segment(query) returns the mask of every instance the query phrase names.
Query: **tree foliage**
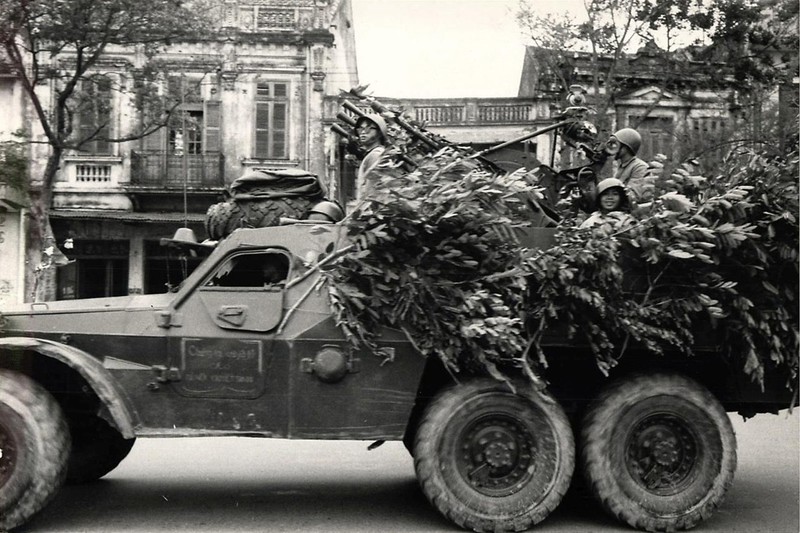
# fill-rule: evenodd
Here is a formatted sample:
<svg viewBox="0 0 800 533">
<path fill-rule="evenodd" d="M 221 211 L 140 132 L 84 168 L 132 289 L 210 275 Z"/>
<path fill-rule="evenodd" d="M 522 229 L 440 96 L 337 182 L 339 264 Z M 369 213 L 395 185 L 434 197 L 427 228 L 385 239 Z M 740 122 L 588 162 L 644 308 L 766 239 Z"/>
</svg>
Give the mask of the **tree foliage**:
<svg viewBox="0 0 800 533">
<path fill-rule="evenodd" d="M 201 0 L 186 2 L 178 0 L 0 0 L 0 44 L 6 62 L 18 79 L 44 135 L 44 142 L 50 147 L 47 162 L 41 175 L 30 176 L 29 188 L 31 221 L 28 237 L 29 268 L 47 263 L 41 252 L 54 245 L 49 219 L 53 183 L 66 150 L 84 150 L 90 142 L 122 142 L 140 138 L 165 125 L 177 103 L 160 97 L 152 82 L 158 81 L 152 62 L 158 50 L 176 40 L 198 40 L 205 37 L 214 12 L 212 3 Z M 101 93 L 126 94 L 143 120 L 129 131 L 114 132 L 110 122 L 110 97 L 102 98 Z M 132 71 L 136 80 L 134 84 L 123 71 Z M 33 132 L 32 143 L 43 142 Z M 136 56 L 135 64 L 124 58 Z"/>
<path fill-rule="evenodd" d="M 389 154 L 376 172 L 376 195 L 364 201 L 351 216 L 347 227 L 354 244 L 353 250 L 334 260 L 325 274 L 341 328 L 355 344 L 371 344 L 380 325 L 402 328 L 424 355 L 440 357 L 451 371 L 484 372 L 503 380 L 508 371 L 521 371 L 537 382 L 548 357 L 546 334 L 559 333 L 594 356 L 601 371 L 608 372 L 627 351 L 695 353 L 699 350 L 720 350 L 759 383 L 770 365 L 797 369 L 800 330 L 798 326 L 798 158 L 768 159 L 756 153 L 734 153 L 720 175 L 710 179 L 695 175 L 687 165 L 665 175 L 656 164 L 648 186 L 651 201 L 638 207 L 630 216 L 608 216 L 601 225 L 582 230 L 577 219 L 563 221 L 558 230 L 554 247 L 526 250 L 516 238 L 528 223 L 530 200 L 542 198 L 522 174 L 495 174 L 448 148 L 424 159 L 417 170 L 407 173 L 393 164 Z"/>
<path fill-rule="evenodd" d="M 520 0 L 517 15 L 518 24 L 530 38 L 540 62 L 541 79 L 557 80 L 559 87 L 536 87 L 563 93 L 571 83 L 587 83 L 576 76 L 573 54 L 577 51 L 587 54 L 592 88 L 592 103 L 598 110 L 598 125 L 601 130 L 608 128 L 606 113 L 614 108 L 614 101 L 619 94 L 638 88 L 636 77 L 626 70 L 632 53 L 642 50 L 658 59 L 658 70 L 652 74 L 650 84 L 658 83 L 663 90 L 679 90 L 687 77 L 696 86 L 732 88 L 739 92 L 740 104 L 746 115 L 749 107 L 759 107 L 775 84 L 795 78 L 798 74 L 798 5 L 793 0 L 772 0 L 765 2 L 744 0 L 587 0 L 579 13 L 562 12 L 554 13 L 541 12 L 537 2 Z M 723 71 L 715 70 L 712 75 L 705 63 L 724 65 Z"/>
<path fill-rule="evenodd" d="M 93 110 L 101 103 L 97 93 L 107 91 L 138 93 L 135 101 L 141 105 L 143 97 L 156 98 L 159 93 L 145 83 L 152 80 L 152 58 L 165 45 L 180 39 L 199 39 L 210 23 L 209 7 L 200 2 L 153 0 L 138 1 L 122 0 L 1 0 L 0 5 L 0 37 L 7 60 L 13 68 L 33 106 L 48 143 L 58 149 L 82 149 L 88 142 L 99 139 L 118 142 L 141 137 L 143 130 L 113 137 L 105 122 L 96 124 L 94 130 L 77 131 L 75 121 L 83 112 Z M 147 59 L 143 64 L 132 64 L 126 60 L 124 67 L 135 70 L 139 84 L 127 85 L 127 76 L 110 76 L 109 71 L 118 71 L 118 66 L 104 63 L 107 56 L 113 56 L 116 63 L 126 46 L 129 52 L 137 50 Z M 40 88 L 44 84 L 54 92 L 53 105 L 40 100 Z M 161 117 L 148 116 L 151 121 Z"/>
<path fill-rule="evenodd" d="M 25 143 L 22 139 L 25 135 L 17 135 L 14 139 L 6 141 L 0 142 L 0 183 L 4 183 L 16 190 L 23 193 L 27 182 L 28 160 Z"/>
</svg>

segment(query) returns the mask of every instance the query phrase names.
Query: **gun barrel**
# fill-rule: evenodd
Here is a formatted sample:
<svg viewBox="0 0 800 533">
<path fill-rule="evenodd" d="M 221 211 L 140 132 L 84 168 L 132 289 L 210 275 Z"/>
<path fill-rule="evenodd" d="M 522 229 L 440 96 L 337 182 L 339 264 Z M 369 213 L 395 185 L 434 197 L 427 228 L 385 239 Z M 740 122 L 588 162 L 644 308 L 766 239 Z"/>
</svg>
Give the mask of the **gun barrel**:
<svg viewBox="0 0 800 533">
<path fill-rule="evenodd" d="M 341 111 L 337 113 L 337 119 L 341 120 L 343 122 L 352 127 L 355 127 L 357 121 L 350 116 L 345 113 Z"/>
<path fill-rule="evenodd" d="M 333 124 L 330 129 L 335 133 L 345 138 L 350 138 L 351 136 L 352 135 L 343 128 L 337 124 Z"/>
<path fill-rule="evenodd" d="M 474 158 L 481 157 L 486 154 L 491 153 L 506 147 L 526 140 L 559 128 L 566 125 L 574 122 L 574 120 L 571 119 L 565 120 L 530 133 L 528 133 L 516 138 L 488 148 L 469 157 Z"/>
<path fill-rule="evenodd" d="M 342 107 L 356 115 L 357 117 L 361 117 L 366 116 L 365 112 L 357 106 L 351 102 L 347 100 L 343 102 Z"/>
</svg>

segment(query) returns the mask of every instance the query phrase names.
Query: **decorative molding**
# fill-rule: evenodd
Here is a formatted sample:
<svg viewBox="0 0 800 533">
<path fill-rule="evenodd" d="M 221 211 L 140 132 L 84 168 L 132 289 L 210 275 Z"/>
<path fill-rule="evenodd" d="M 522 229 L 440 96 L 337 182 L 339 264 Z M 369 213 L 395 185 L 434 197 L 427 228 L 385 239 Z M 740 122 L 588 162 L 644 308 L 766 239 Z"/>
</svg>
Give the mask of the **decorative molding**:
<svg viewBox="0 0 800 533">
<path fill-rule="evenodd" d="M 219 75 L 222 87 L 224 91 L 230 91 L 235 90 L 235 85 L 238 74 L 236 71 L 222 71 Z"/>
<path fill-rule="evenodd" d="M 324 81 L 326 77 L 325 73 L 320 71 L 317 71 L 310 73 L 310 76 L 313 81 L 313 90 L 317 92 L 322 92 L 324 89 Z"/>
</svg>

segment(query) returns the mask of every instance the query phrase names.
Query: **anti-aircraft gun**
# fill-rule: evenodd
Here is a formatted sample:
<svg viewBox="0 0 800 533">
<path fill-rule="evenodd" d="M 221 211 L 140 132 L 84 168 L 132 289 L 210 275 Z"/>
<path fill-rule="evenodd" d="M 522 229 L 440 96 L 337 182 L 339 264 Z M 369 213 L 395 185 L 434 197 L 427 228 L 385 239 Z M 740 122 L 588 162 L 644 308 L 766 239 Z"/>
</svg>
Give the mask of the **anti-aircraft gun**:
<svg viewBox="0 0 800 533">
<path fill-rule="evenodd" d="M 357 87 L 343 93 L 342 110 L 336 115 L 340 122 L 332 126 L 331 130 L 339 136 L 347 152 L 357 158 L 364 157 L 354 131 L 359 118 L 368 116 L 368 110 L 381 116 L 395 130 L 389 143 L 392 149 L 388 156 L 401 162 L 408 171 L 415 168 L 420 158 L 430 155 L 446 147 L 457 151 L 487 170 L 500 173 L 506 171 L 493 161 L 493 155 L 505 148 L 545 134 L 554 133 L 554 144 L 560 138 L 564 144 L 583 154 L 586 162 L 578 167 L 554 170 L 552 159 L 549 165 L 538 162 L 530 168 L 525 178 L 544 190 L 544 200 L 530 206 L 537 212 L 544 212 L 549 219 L 557 221 L 561 218 L 557 204 L 566 197 L 584 195 L 585 199 L 577 201 L 587 212 L 592 198 L 582 192 L 590 190 L 589 184 L 596 184 L 598 176 L 608 157 L 615 153 L 615 146 L 597 139 L 598 132 L 594 124 L 587 120 L 592 111 L 586 105 L 585 89 L 579 85 L 572 85 L 565 99 L 567 105 L 561 112 L 553 116 L 554 124 L 479 151 L 452 142 L 441 136 L 427 130 L 424 124 L 406 115 L 402 108 L 392 107 L 365 93 L 365 87 Z M 353 100 L 362 102 L 366 107 L 355 104 Z"/>
</svg>

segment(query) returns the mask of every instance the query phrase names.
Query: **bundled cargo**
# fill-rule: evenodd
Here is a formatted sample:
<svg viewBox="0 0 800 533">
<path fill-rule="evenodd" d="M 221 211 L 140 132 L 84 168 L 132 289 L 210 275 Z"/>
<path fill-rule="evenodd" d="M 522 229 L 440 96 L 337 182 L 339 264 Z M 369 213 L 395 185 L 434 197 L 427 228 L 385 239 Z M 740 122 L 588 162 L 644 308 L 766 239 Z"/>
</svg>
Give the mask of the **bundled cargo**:
<svg viewBox="0 0 800 533">
<path fill-rule="evenodd" d="M 257 228 L 279 225 L 281 217 L 296 218 L 303 218 L 313 206 L 324 200 L 324 191 L 316 175 L 300 169 L 283 169 L 281 170 L 260 170 L 249 172 L 234 181 L 230 187 L 231 198 L 227 201 L 211 205 L 206 214 L 205 227 L 208 237 L 213 240 L 218 240 L 228 235 L 238 228 Z"/>
</svg>

